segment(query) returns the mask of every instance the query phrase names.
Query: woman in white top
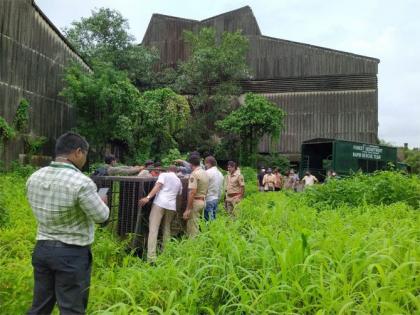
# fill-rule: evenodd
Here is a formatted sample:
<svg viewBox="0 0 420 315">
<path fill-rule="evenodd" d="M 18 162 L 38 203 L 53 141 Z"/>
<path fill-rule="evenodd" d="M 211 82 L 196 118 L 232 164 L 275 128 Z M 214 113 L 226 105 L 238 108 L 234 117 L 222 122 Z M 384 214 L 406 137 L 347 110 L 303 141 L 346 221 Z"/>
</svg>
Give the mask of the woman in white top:
<svg viewBox="0 0 420 315">
<path fill-rule="evenodd" d="M 181 181 L 176 174 L 177 169 L 176 166 L 170 166 L 167 173 L 162 173 L 160 174 L 154 187 L 150 193 L 144 198 L 139 201 L 139 205 L 143 206 L 146 204 L 155 196 L 149 218 L 149 226 L 148 245 L 147 258 L 149 262 L 155 262 L 156 258 L 157 237 L 162 219 L 163 217 L 163 243 L 167 242 L 171 236 L 171 222 L 176 214 L 176 204 L 177 196 L 182 194 L 182 185 Z"/>
</svg>

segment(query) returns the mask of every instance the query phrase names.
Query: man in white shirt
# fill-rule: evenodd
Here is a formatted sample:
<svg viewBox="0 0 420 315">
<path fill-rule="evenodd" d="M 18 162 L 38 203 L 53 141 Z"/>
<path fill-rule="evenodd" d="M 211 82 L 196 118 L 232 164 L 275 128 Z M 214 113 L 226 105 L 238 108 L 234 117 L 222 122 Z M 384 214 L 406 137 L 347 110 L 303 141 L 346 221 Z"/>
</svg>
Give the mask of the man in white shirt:
<svg viewBox="0 0 420 315">
<path fill-rule="evenodd" d="M 304 182 L 304 187 L 311 186 L 315 184 L 315 182 L 318 182 L 317 178 L 308 171 L 305 174 L 305 175 L 302 180 L 303 184 Z"/>
<path fill-rule="evenodd" d="M 146 204 L 155 196 L 149 218 L 149 226 L 148 245 L 147 258 L 149 262 L 155 262 L 157 256 L 156 255 L 157 239 L 160 225 L 163 217 L 163 243 L 167 242 L 170 238 L 171 234 L 171 222 L 176 214 L 176 204 L 177 196 L 182 194 L 182 184 L 180 179 L 176 176 L 177 166 L 170 166 L 167 173 L 162 173 L 160 174 L 154 187 L 150 193 L 144 198 L 139 201 L 139 205 L 143 206 Z"/>
<path fill-rule="evenodd" d="M 204 217 L 206 221 L 210 221 L 216 218 L 217 207 L 220 199 L 223 186 L 224 178 L 222 174 L 217 167 L 217 163 L 216 159 L 212 156 L 207 156 L 205 162 L 206 172 L 209 178 L 209 183 L 208 192 L 206 198 L 206 204 L 204 212 Z"/>
</svg>

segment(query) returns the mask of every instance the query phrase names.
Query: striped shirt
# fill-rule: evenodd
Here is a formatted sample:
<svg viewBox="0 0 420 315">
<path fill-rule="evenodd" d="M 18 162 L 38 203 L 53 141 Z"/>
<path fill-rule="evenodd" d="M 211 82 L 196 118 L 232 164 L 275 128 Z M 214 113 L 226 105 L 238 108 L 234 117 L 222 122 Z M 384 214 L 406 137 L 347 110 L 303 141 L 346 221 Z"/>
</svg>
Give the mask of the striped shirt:
<svg viewBox="0 0 420 315">
<path fill-rule="evenodd" d="M 37 240 L 56 240 L 68 244 L 83 246 L 91 244 L 94 239 L 94 224 L 103 222 L 107 220 L 109 215 L 109 209 L 97 193 L 97 188 L 93 181 L 74 166 L 68 163 L 52 162 L 50 166 L 42 168 L 31 175 L 26 184 L 27 192 L 27 197 L 38 223 Z"/>
</svg>

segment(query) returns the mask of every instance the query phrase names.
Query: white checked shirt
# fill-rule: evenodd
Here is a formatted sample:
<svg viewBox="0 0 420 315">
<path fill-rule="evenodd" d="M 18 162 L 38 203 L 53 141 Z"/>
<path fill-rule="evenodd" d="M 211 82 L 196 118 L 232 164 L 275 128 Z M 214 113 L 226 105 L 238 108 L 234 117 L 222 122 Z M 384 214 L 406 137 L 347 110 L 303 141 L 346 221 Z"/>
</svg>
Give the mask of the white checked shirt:
<svg viewBox="0 0 420 315">
<path fill-rule="evenodd" d="M 209 185 L 207 194 L 206 199 L 206 201 L 211 201 L 220 199 L 221 194 L 223 188 L 224 178 L 222 174 L 215 165 L 214 167 L 209 168 L 206 172 L 209 178 Z"/>
<path fill-rule="evenodd" d="M 91 244 L 94 239 L 94 224 L 103 222 L 107 220 L 109 215 L 109 209 L 97 193 L 97 188 L 94 182 L 72 165 L 67 163 L 52 162 L 50 166 L 42 168 L 31 175 L 26 184 L 27 190 L 27 197 L 38 223 L 37 240 L 56 240 L 68 244 L 83 246 Z"/>
</svg>

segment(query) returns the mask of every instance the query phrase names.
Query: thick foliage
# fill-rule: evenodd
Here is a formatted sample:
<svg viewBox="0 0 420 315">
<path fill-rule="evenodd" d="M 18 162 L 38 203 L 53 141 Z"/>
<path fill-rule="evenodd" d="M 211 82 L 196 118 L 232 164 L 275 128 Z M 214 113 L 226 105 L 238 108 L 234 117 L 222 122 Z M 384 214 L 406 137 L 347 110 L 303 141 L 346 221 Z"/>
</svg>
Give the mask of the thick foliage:
<svg viewBox="0 0 420 315">
<path fill-rule="evenodd" d="M 161 158 L 163 154 L 174 148 L 178 147 L 178 140 L 180 132 L 185 128 L 190 115 L 190 108 L 187 99 L 183 96 L 177 94 L 168 88 L 161 88 L 144 92 L 140 99 L 141 106 L 138 111 L 134 113 L 134 127 L 138 124 L 142 126 L 142 129 L 138 129 L 141 133 L 135 132 L 132 135 L 138 143 L 144 143 L 141 152 L 155 158 Z"/>
<path fill-rule="evenodd" d="M 87 73 L 75 65 L 69 68 L 65 77 L 66 87 L 61 93 L 70 103 L 74 104 L 78 115 L 77 126 L 78 131 L 86 137 L 99 155 L 103 152 L 105 147 L 110 141 L 119 144 L 126 148 L 130 160 L 141 160 L 148 156 L 155 157 L 177 146 L 177 136 L 182 128 L 184 128 L 189 117 L 189 106 L 186 98 L 167 88 L 148 91 L 142 94 L 138 90 L 129 80 L 124 72 L 118 71 L 105 64 L 96 64 L 94 73 Z"/>
<path fill-rule="evenodd" d="M 203 28 L 198 32 L 185 32 L 185 39 L 191 50 L 191 57 L 180 65 L 178 74 L 173 85 L 180 93 L 191 95 L 190 99 L 192 116 L 188 127 L 184 131 L 182 150 L 187 151 L 199 149 L 203 151 L 210 151 L 217 142 L 217 134 L 215 126 L 215 122 L 223 118 L 234 109 L 233 97 L 240 94 L 239 80 L 248 77 L 248 67 L 246 61 L 246 55 L 248 48 L 248 40 L 239 32 L 224 32 L 218 37 L 214 28 Z"/>
<path fill-rule="evenodd" d="M 22 99 L 19 104 L 16 111 L 15 117 L 13 121 L 13 124 L 16 131 L 22 133 L 26 132 L 28 127 L 29 121 L 29 111 L 30 105 L 27 99 Z"/>
<path fill-rule="evenodd" d="M 264 135 L 270 136 L 274 139 L 278 139 L 283 128 L 283 120 L 286 113 L 277 106 L 277 105 L 267 100 L 265 97 L 251 93 L 248 93 L 245 98 L 245 103 L 237 109 L 229 114 L 224 120 L 218 122 L 217 125 L 226 132 L 235 134 L 239 136 L 241 140 L 242 154 L 242 163 L 245 163 L 249 165 L 255 165 L 255 156 L 258 143 Z M 254 161 L 249 161 L 250 157 Z"/>
<path fill-rule="evenodd" d="M 140 45 L 134 43 L 134 36 L 129 33 L 129 26 L 127 20 L 117 11 L 107 8 L 101 8 L 92 11 L 92 15 L 79 21 L 74 21 L 69 28 L 65 28 L 64 32 L 67 38 L 85 59 L 92 64 L 96 62 L 104 62 L 111 63 L 117 69 L 127 71 L 129 77 L 131 81 L 140 87 L 149 86 L 153 80 L 154 75 L 152 70 L 152 66 L 158 59 L 157 51 L 152 51 Z"/>
<path fill-rule="evenodd" d="M 3 178 L 0 178 L 0 228 L 5 226 L 8 224 L 9 220 L 9 211 L 6 205 L 6 191 L 7 179 Z"/>
<path fill-rule="evenodd" d="M 420 204 L 420 179 L 416 176 L 408 176 L 401 173 L 388 171 L 382 171 L 370 175 L 358 174 L 348 178 L 339 180 L 332 180 L 323 185 L 317 185 L 305 191 L 304 197 L 309 205 L 321 210 L 345 205 L 354 207 L 366 204 L 371 205 L 379 205 L 383 204 L 387 205 L 398 202 L 403 202 L 415 208 L 419 208 Z"/>
<path fill-rule="evenodd" d="M 362 205 L 358 207 L 341 206 L 331 211 L 318 212 L 299 197 L 293 198 L 281 193 L 252 193 L 240 204 L 238 218 L 234 220 L 220 214 L 217 220 L 208 225 L 202 224 L 202 233 L 194 239 L 173 240 L 158 259 L 156 268 L 123 251 L 125 243 L 120 243 L 106 230 L 98 230 L 93 248 L 94 258 L 93 274 L 88 314 L 325 314 L 416 314 L 420 306 L 418 295 L 420 277 L 418 272 L 420 257 L 420 213 L 403 202 L 386 205 Z M 10 187 L 8 205 L 11 211 L 11 226 L 0 230 L 0 312 L 6 314 L 23 314 L 30 305 L 33 282 L 30 258 L 35 232 L 34 220 L 24 196 L 24 179 L 3 177 Z M 243 168 L 249 183 L 255 184 L 255 172 Z M 388 181 L 388 185 L 395 185 L 397 181 Z"/>
<path fill-rule="evenodd" d="M 76 66 L 68 68 L 65 78 L 66 84 L 65 88 L 61 93 L 69 102 L 75 106 L 78 118 L 77 125 L 78 130 L 90 141 L 94 148 L 101 152 L 109 140 L 128 142 L 131 137 L 129 133 L 131 126 L 127 125 L 123 127 L 124 134 L 121 134 L 121 121 L 128 117 L 139 106 L 140 92 L 131 83 L 123 72 L 117 71 L 107 65 L 101 64 L 97 64 L 93 73 L 85 73 L 83 70 Z"/>
<path fill-rule="evenodd" d="M 405 157 L 404 162 L 408 164 L 410 166 L 411 170 L 411 172 L 415 174 L 420 175 L 420 150 L 418 149 L 413 150 L 407 149 L 404 150 L 404 155 Z"/>
<path fill-rule="evenodd" d="M 16 136 L 16 132 L 13 128 L 13 127 L 9 125 L 7 121 L 2 117 L 0 115 L 0 140 L 2 143 L 12 139 Z"/>
<path fill-rule="evenodd" d="M 161 160 L 162 164 L 162 165 L 167 167 L 175 163 L 173 162 L 178 159 L 186 160 L 187 158 L 187 156 L 186 155 L 182 155 L 178 149 L 177 148 L 173 148 L 168 151 L 166 155 L 163 156 Z"/>
<path fill-rule="evenodd" d="M 289 170 L 290 168 L 290 161 L 284 156 L 280 154 L 277 154 L 274 153 L 265 155 L 259 153 L 256 157 L 256 167 L 261 168 L 259 167 L 272 168 L 279 168 L 280 172 L 283 174 Z"/>
</svg>

